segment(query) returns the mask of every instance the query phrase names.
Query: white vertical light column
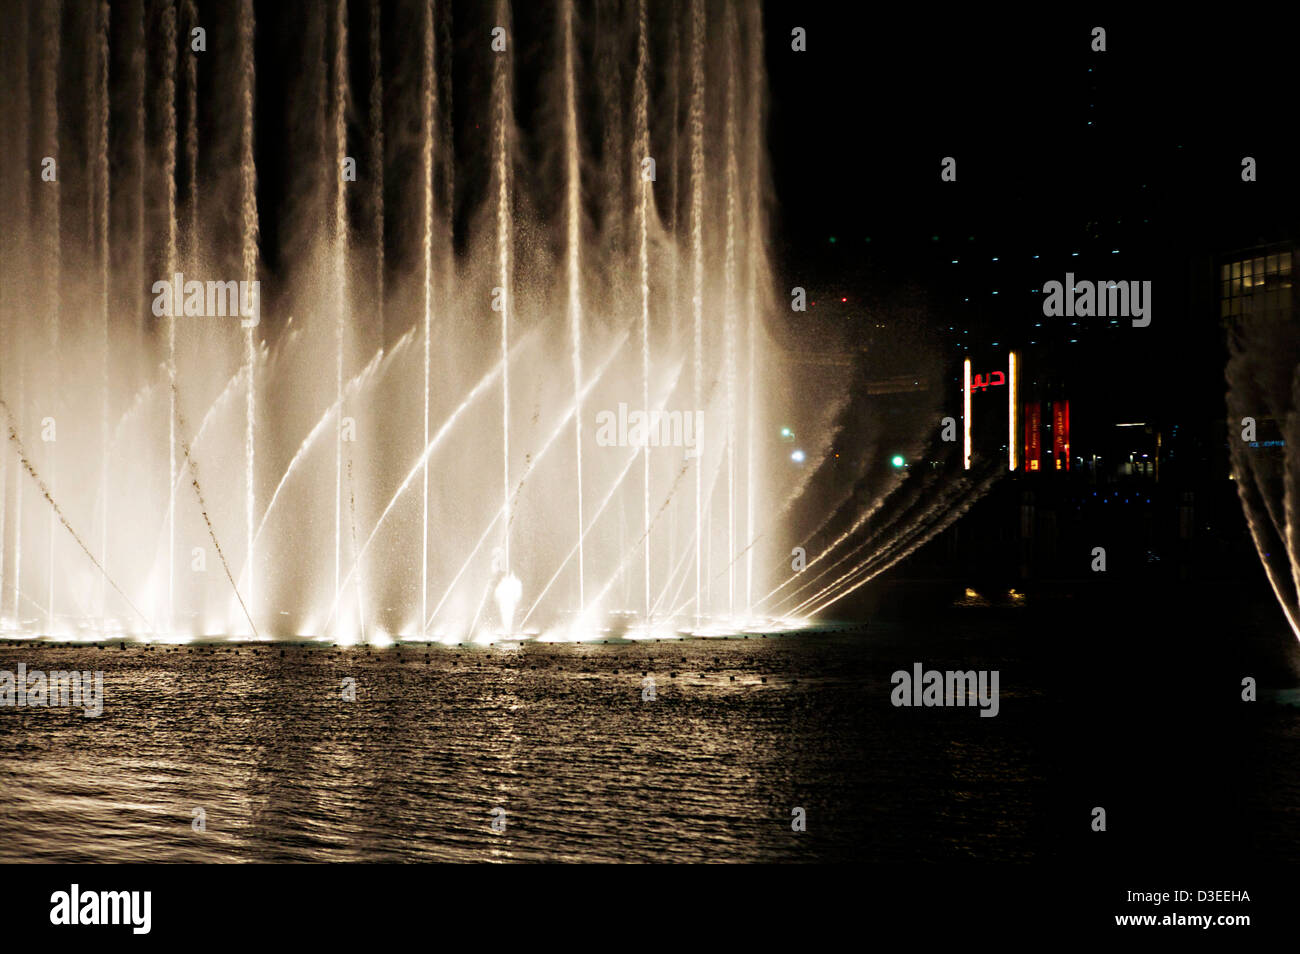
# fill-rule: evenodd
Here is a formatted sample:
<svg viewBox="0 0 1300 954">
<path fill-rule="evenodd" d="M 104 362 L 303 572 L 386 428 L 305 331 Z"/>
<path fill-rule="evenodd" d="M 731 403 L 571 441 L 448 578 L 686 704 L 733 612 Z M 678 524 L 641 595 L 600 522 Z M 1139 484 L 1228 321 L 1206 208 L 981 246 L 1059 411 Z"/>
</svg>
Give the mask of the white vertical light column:
<svg viewBox="0 0 1300 954">
<path fill-rule="evenodd" d="M 963 413 L 964 469 L 969 471 L 971 464 L 971 416 L 972 412 L 971 389 L 971 359 L 967 357 L 964 361 L 963 374 Z"/>
<path fill-rule="evenodd" d="M 1009 352 L 1008 367 L 1008 457 L 1009 471 L 1015 472 L 1018 466 L 1017 435 L 1018 381 L 1017 377 L 1018 363 L 1016 351 Z"/>
</svg>

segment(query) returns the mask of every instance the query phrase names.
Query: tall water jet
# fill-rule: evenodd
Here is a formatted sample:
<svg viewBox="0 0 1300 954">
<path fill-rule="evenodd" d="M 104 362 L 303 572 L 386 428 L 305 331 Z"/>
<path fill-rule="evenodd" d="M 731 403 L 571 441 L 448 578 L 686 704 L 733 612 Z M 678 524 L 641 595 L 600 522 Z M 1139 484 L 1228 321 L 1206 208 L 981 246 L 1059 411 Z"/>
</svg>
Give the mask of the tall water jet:
<svg viewBox="0 0 1300 954">
<path fill-rule="evenodd" d="M 747 327 L 746 394 L 747 429 L 746 442 L 746 584 L 745 605 L 747 618 L 753 618 L 753 570 L 756 541 L 755 514 L 757 495 L 757 470 L 756 459 L 758 435 L 757 414 L 759 386 L 757 339 L 760 331 L 759 262 L 762 253 L 763 232 L 760 224 L 762 183 L 762 110 L 763 96 L 762 63 L 763 33 L 761 19 L 756 10 L 749 10 L 748 15 L 751 21 L 747 57 L 749 107 L 747 121 L 748 146 L 746 268 Z"/>
<path fill-rule="evenodd" d="M 423 444 L 428 446 L 430 423 L 431 341 L 433 294 L 434 165 L 434 124 L 437 84 L 434 0 L 429 0 L 425 6 L 422 88 L 422 140 L 424 203 L 423 265 L 424 269 L 423 356 Z M 423 621 L 427 619 L 429 508 L 429 474 L 427 466 L 422 474 L 421 590 L 420 615 L 423 636 Z"/>
<path fill-rule="evenodd" d="M 100 301 L 100 335 L 99 348 L 100 398 L 99 553 L 106 564 L 108 559 L 109 463 L 109 415 L 110 393 L 109 351 L 110 335 L 110 175 L 109 152 L 110 101 L 109 82 L 110 56 L 110 10 L 108 0 L 101 0 L 96 7 L 97 12 L 95 45 L 97 60 L 94 71 L 96 79 L 94 103 L 97 113 L 96 133 L 94 138 L 96 157 L 94 173 L 97 206 Z M 99 602 L 100 614 L 106 614 L 104 581 L 101 576 Z"/>
<path fill-rule="evenodd" d="M 62 231 L 59 182 L 57 175 L 43 186 L 44 203 L 42 213 L 46 225 L 44 250 L 46 295 L 46 314 L 50 323 L 49 369 L 58 367 L 60 338 Z M 60 163 L 59 142 L 58 83 L 61 49 L 62 0 L 54 0 L 44 7 L 43 34 L 43 63 L 45 68 L 41 87 L 45 155 Z M 46 613 L 47 633 L 54 633 L 56 513 L 52 509 L 48 522 L 48 567 Z M 52 488 L 57 477 L 56 439 L 47 441 L 47 471 Z"/>
<path fill-rule="evenodd" d="M 165 249 L 165 274 L 170 278 L 177 270 L 177 218 L 176 183 L 177 149 L 176 84 L 177 60 L 176 16 L 174 4 L 167 2 L 162 11 L 164 52 L 163 57 L 163 81 L 158 95 L 164 115 L 164 157 L 163 161 L 166 226 Z M 177 471 L 176 450 L 177 387 L 176 382 L 176 331 L 175 308 L 168 308 L 166 318 L 168 394 L 169 409 L 168 420 L 168 469 L 167 552 L 167 610 L 163 618 L 163 625 L 169 633 L 175 621 L 176 475 Z"/>
<path fill-rule="evenodd" d="M 512 259 L 511 253 L 510 158 L 508 147 L 508 126 L 511 114 L 509 60 L 511 46 L 507 45 L 502 50 L 495 50 L 492 85 L 493 123 L 493 157 L 496 187 L 496 244 L 498 288 L 501 319 L 502 404 L 503 530 L 503 568 L 505 576 L 511 576 L 511 559 L 510 424 L 509 357 L 509 334 L 513 292 L 511 279 Z M 509 36 L 509 8 L 506 0 L 497 0 L 497 26 L 505 30 L 505 36 Z"/>
<path fill-rule="evenodd" d="M 581 235 L 581 179 L 578 136 L 574 20 L 574 0 L 564 0 L 562 23 L 564 34 L 564 85 L 565 107 L 566 183 L 568 308 L 572 373 L 574 394 L 579 403 L 574 418 L 578 577 L 578 608 L 585 608 L 585 574 L 583 496 L 582 430 L 582 408 L 579 395 L 582 389 L 582 331 L 583 317 L 581 293 L 580 251 Z"/>
<path fill-rule="evenodd" d="M 727 435 L 726 439 L 728 584 L 728 612 L 734 616 L 735 604 L 735 451 L 737 424 L 737 312 L 737 274 L 736 251 L 738 173 L 736 135 L 736 65 L 729 62 L 726 81 L 725 132 L 725 201 L 724 316 Z M 726 27 L 730 49 L 736 46 L 736 22 L 734 10 L 727 8 Z"/>
<path fill-rule="evenodd" d="M 241 0 L 239 18 L 239 42 L 241 122 L 240 133 L 241 229 L 241 261 L 243 278 L 250 283 L 256 281 L 259 227 L 256 199 L 256 171 L 254 155 L 254 32 L 255 28 L 253 0 Z M 244 362 L 247 385 L 245 409 L 245 501 L 246 561 L 249 566 L 247 600 L 250 615 L 255 604 L 256 572 L 254 545 L 255 481 L 256 351 L 253 325 L 246 320 Z"/>
<path fill-rule="evenodd" d="M 334 187 L 333 253 L 336 311 L 335 322 L 336 370 L 336 399 L 341 407 L 336 419 L 335 462 L 335 489 L 334 592 L 337 600 L 341 567 L 343 456 L 343 402 L 345 334 L 348 317 L 348 290 L 347 261 L 348 247 L 346 194 L 343 170 L 347 152 L 346 107 L 347 87 L 347 0 L 337 0 L 334 35 L 335 47 L 333 60 L 334 96 L 333 136 L 336 150 L 333 172 Z"/>
<path fill-rule="evenodd" d="M 704 273 L 703 245 L 704 109 L 704 49 L 705 15 L 703 0 L 691 0 L 691 96 L 689 109 L 690 137 L 692 298 L 693 333 L 692 340 L 693 370 L 693 408 L 698 410 L 703 408 L 703 295 Z M 699 626 L 703 610 L 703 460 L 702 454 L 695 461 L 695 623 Z"/>
<path fill-rule="evenodd" d="M 15 333 L 23 327 L 21 302 L 27 297 L 31 268 L 31 246 L 21 239 L 32 230 L 31 192 L 33 177 L 19 174 L 15 177 L 13 193 L 8 197 L 8 207 L 18 228 L 6 229 L 0 235 L 0 264 L 9 263 L 20 272 L 0 285 L 0 319 L 6 322 L 0 338 L 4 348 L 0 358 L 12 361 L 10 372 L 16 377 L 19 420 L 23 419 L 26 409 L 26 374 L 28 343 Z M 31 140 L 20 132 L 32 129 L 29 53 L 32 43 L 28 10 L 23 10 L 7 35 L 17 40 L 4 65 L 12 67 L 14 73 L 12 106 L 6 120 L 20 133 L 13 138 L 11 159 L 18 170 L 32 169 Z M 16 460 L 12 482 L 14 500 L 13 543 L 8 560 L 13 577 L 13 619 L 20 624 L 20 595 L 23 560 L 23 476 L 20 462 Z M 8 592 L 0 575 L 0 613 L 2 617 Z"/>
<path fill-rule="evenodd" d="M 650 178 L 646 169 L 647 160 L 653 163 L 649 153 L 648 96 L 646 74 L 648 55 L 646 0 L 638 0 L 637 62 L 635 80 L 636 165 L 637 189 L 637 224 L 639 236 L 639 268 L 641 303 L 641 343 L 642 409 L 649 414 L 650 346 L 650 290 L 648 232 Z M 645 617 L 649 618 L 651 596 L 650 481 L 649 440 L 642 449 L 643 465 L 643 523 L 644 603 Z"/>
<path fill-rule="evenodd" d="M 662 224 L 674 246 L 674 253 L 669 256 L 667 281 L 668 291 L 668 351 L 676 354 L 681 344 L 680 309 L 681 288 L 680 281 L 680 257 L 675 251 L 676 244 L 680 239 L 680 176 L 681 154 L 679 127 L 681 104 L 680 88 L 682 36 L 673 36 L 670 41 L 666 75 L 671 78 L 669 85 L 669 112 L 670 119 L 668 135 L 669 181 L 668 211 Z M 670 516 L 668 554 L 678 554 L 678 522 L 680 518 L 681 498 L 675 498 Z M 672 566 L 670 561 L 666 592 L 677 570 L 686 568 Z M 675 1 L 672 8 L 674 17 L 679 16 L 684 5 Z M 652 608 L 652 614 L 656 612 L 663 599 L 662 592 Z M 681 553 L 684 558 L 688 550 Z"/>
</svg>

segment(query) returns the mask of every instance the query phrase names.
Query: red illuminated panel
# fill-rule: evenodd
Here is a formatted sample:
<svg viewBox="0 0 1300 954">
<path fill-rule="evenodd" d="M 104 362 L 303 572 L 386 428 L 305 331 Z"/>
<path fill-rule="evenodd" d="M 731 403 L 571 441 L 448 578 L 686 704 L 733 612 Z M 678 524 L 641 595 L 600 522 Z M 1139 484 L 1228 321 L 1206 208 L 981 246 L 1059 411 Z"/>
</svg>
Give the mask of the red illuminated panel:
<svg viewBox="0 0 1300 954">
<path fill-rule="evenodd" d="M 1070 443 L 1069 430 L 1070 426 L 1069 401 L 1053 402 L 1053 456 L 1055 460 L 1055 469 L 1068 471 L 1070 467 Z"/>
<path fill-rule="evenodd" d="M 1025 432 L 1025 453 L 1024 470 L 1029 471 L 1039 471 L 1041 467 L 1041 404 L 1033 402 L 1025 405 L 1024 410 Z"/>
<path fill-rule="evenodd" d="M 1071 467 L 1070 417 L 1070 406 L 1068 400 L 1064 404 L 1065 411 L 1064 416 L 1064 448 L 1065 454 L 1066 470 L 1069 471 Z"/>
</svg>

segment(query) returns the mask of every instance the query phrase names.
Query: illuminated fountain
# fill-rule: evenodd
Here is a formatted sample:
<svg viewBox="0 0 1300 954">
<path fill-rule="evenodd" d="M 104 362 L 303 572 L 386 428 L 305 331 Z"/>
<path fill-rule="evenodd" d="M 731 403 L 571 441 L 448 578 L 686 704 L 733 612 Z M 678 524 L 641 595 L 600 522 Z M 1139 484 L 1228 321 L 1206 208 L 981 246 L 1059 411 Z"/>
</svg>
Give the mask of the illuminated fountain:
<svg viewBox="0 0 1300 954">
<path fill-rule="evenodd" d="M 955 519 L 960 488 L 895 509 L 889 521 L 870 523 L 850 506 L 839 550 L 817 568 L 838 569 L 839 581 L 787 587 L 791 548 L 809 529 L 789 522 L 793 502 L 829 452 L 834 419 L 810 439 L 808 464 L 793 468 L 774 431 L 803 394 L 768 328 L 781 304 L 768 259 L 762 24 L 755 4 L 679 0 L 668 16 L 641 1 L 518 8 L 433 0 L 408 12 L 357 1 L 315 5 L 310 21 L 259 38 L 272 7 L 235 0 L 216 10 L 189 0 L 157 4 L 63 5 L 28 0 L 3 36 L 5 129 L 0 375 L 6 445 L 0 476 L 0 620 L 8 633 L 73 638 L 303 637 L 382 644 L 398 638 L 479 641 L 526 634 L 555 639 L 735 632 L 805 617 Z M 281 65 L 284 102 L 259 101 L 275 53 L 304 68 Z M 810 502 L 837 535 L 846 499 Z M 902 484 L 893 478 L 873 496 L 877 510 Z M 630 429 L 598 426 L 629 407 Z M 471 79 L 452 110 L 453 79 Z"/>
<path fill-rule="evenodd" d="M 1300 640 L 1300 342 L 1292 315 L 1287 311 L 1262 311 L 1236 320 L 1230 329 L 1227 373 L 1228 437 L 1233 475 L 1251 536 L 1270 585 L 1296 638 Z M 1255 427 L 1254 441 L 1248 428 Z"/>
</svg>

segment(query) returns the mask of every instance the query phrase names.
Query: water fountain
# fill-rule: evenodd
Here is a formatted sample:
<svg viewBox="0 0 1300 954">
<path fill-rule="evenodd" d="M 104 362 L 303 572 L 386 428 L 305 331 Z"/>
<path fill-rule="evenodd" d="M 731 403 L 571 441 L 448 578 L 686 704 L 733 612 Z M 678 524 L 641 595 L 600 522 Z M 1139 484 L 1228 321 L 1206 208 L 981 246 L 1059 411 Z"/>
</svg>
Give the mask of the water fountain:
<svg viewBox="0 0 1300 954">
<path fill-rule="evenodd" d="M 1294 635 L 1300 640 L 1300 399 L 1300 346 L 1289 311 L 1262 311 L 1235 322 L 1228 332 L 1229 358 L 1227 369 L 1228 440 L 1233 476 L 1252 539 L 1270 585 Z M 1246 440 L 1246 418 L 1258 425 L 1265 421 L 1275 422 L 1278 432 L 1269 439 Z"/>
<path fill-rule="evenodd" d="M 252 0 L 212 4 L 183 0 L 63 6 L 27 0 L 4 39 L 4 183 L 0 379 L 7 440 L 0 477 L 0 620 L 6 632 L 67 638 L 312 637 L 344 642 L 402 639 L 596 638 L 615 627 L 637 637 L 736 631 L 822 610 L 939 532 L 980 487 L 971 476 L 870 519 L 906 482 L 880 480 L 866 509 L 803 497 L 816 526 L 789 521 L 793 503 L 830 446 L 831 417 L 806 466 L 794 469 L 772 433 L 800 395 L 779 383 L 797 375 L 768 332 L 780 303 L 768 255 L 762 20 L 753 5 L 718 1 L 560 3 L 543 9 L 433 1 L 393 10 L 375 0 L 310 5 L 298 30 L 262 34 L 262 18 L 288 15 Z M 153 283 L 183 278 L 259 288 L 255 314 L 152 314 Z M 664 420 L 702 411 L 703 431 L 695 448 L 654 426 L 613 447 L 597 441 L 596 416 L 623 403 Z M 790 585 L 789 547 L 824 531 L 818 573 Z"/>
</svg>

